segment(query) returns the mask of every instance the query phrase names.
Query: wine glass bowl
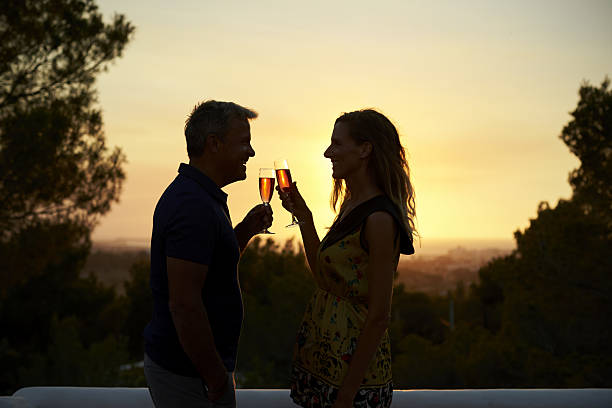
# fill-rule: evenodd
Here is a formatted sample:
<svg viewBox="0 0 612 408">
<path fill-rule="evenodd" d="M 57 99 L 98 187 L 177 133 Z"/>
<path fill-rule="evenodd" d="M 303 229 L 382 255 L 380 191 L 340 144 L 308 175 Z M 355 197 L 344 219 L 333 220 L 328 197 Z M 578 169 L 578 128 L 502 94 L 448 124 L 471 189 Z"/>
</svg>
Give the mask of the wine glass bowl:
<svg viewBox="0 0 612 408">
<path fill-rule="evenodd" d="M 260 196 L 264 206 L 269 206 L 269 203 L 272 197 L 275 181 L 275 174 L 273 169 L 269 168 L 259 168 L 259 188 Z M 268 234 L 275 234 L 271 232 L 266 228 L 259 233 Z"/>
<path fill-rule="evenodd" d="M 274 162 L 276 174 L 276 178 L 278 182 L 279 187 L 282 192 L 286 193 L 290 190 L 292 183 L 291 173 L 286 159 L 279 159 Z M 300 224 L 293 213 L 291 211 L 292 217 L 292 223 L 285 227 L 292 227 Z"/>
</svg>

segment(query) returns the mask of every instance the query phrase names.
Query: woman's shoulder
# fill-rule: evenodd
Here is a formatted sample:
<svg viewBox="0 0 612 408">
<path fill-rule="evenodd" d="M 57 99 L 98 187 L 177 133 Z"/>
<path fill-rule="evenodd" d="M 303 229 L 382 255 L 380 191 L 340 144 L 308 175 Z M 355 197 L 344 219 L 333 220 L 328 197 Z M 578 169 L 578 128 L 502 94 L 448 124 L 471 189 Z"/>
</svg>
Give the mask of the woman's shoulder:
<svg viewBox="0 0 612 408">
<path fill-rule="evenodd" d="M 385 195 L 380 195 L 372 199 L 367 202 L 367 207 L 362 210 L 364 216 L 363 220 L 369 224 L 379 227 L 385 226 L 392 222 L 395 222 L 400 240 L 400 253 L 409 255 L 414 253 L 413 241 L 411 232 L 407 230 L 400 209 L 390 198 Z"/>
<path fill-rule="evenodd" d="M 367 224 L 374 227 L 389 228 L 395 228 L 395 218 L 389 211 L 381 210 L 375 210 L 368 214 L 365 220 Z"/>
<path fill-rule="evenodd" d="M 412 239 L 404 227 L 403 218 L 398 207 L 385 195 L 378 195 L 360 204 L 354 208 L 349 213 L 338 222 L 333 225 L 322 243 L 322 250 L 340 240 L 345 236 L 360 230 L 364 224 L 370 217 L 374 217 L 373 221 L 376 222 L 376 218 L 380 217 L 389 219 L 389 215 L 396 223 L 400 234 L 401 242 L 400 251 L 404 254 L 411 254 L 415 252 L 412 246 Z"/>
<path fill-rule="evenodd" d="M 385 195 L 378 195 L 366 201 L 356 208 L 356 218 L 358 218 L 360 224 L 370 219 L 377 220 L 389 220 L 390 217 L 401 225 L 403 223 L 401 214 L 398 207 L 393 202 L 390 198 Z"/>
</svg>

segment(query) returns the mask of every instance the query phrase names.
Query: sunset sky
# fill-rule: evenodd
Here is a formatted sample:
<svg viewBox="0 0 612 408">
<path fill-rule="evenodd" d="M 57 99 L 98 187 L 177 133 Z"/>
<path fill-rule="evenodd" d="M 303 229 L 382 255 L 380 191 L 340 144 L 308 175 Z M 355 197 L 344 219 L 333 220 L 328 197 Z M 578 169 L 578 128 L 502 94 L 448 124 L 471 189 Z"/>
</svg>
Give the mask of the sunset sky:
<svg viewBox="0 0 612 408">
<path fill-rule="evenodd" d="M 101 221 L 93 234 L 94 241 L 128 238 L 146 241 L 150 238 L 154 206 L 163 190 L 174 178 L 180 162 L 187 162 L 183 128 L 186 117 L 197 102 L 209 99 L 232 101 L 256 110 L 260 116 L 251 123 L 252 143 L 257 155 L 249 161 L 246 180 L 226 187 L 232 218 L 236 224 L 250 208 L 260 202 L 257 181 L 259 167 L 272 167 L 274 159 L 286 158 L 301 191 L 311 208 L 321 237 L 335 216 L 329 207 L 331 164 L 322 155 L 329 142 L 334 120 L 343 112 L 374 106 L 396 123 L 409 158 L 417 205 L 417 222 L 423 250 L 437 240 L 495 239 L 510 242 L 515 229 L 524 229 L 535 215 L 538 203 L 571 197 L 567 174 L 580 164 L 558 137 L 578 101 L 577 90 L 584 79 L 598 86 L 607 74 L 612 76 L 612 1 L 374 1 L 271 1 L 243 2 L 102 0 L 99 7 L 109 20 L 114 12 L 123 13 L 136 27 L 136 34 L 122 57 L 97 82 L 108 147 L 121 146 L 129 161 L 121 200 Z M 291 220 L 275 195 L 273 199 L 275 238 L 284 239 L 300 232 L 283 227 Z"/>
</svg>

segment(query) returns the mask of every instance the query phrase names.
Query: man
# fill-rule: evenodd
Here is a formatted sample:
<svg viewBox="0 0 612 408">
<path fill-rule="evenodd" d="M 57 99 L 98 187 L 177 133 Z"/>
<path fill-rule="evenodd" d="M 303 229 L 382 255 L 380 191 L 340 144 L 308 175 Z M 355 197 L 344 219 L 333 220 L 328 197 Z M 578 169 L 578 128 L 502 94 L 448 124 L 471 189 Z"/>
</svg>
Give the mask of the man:
<svg viewBox="0 0 612 408">
<path fill-rule="evenodd" d="M 181 163 L 178 175 L 159 199 L 154 213 L 151 246 L 151 266 L 150 285 L 153 293 L 154 307 L 152 319 L 145 329 L 145 373 L 151 396 L 157 408 L 168 407 L 235 407 L 235 385 L 233 375 L 243 314 L 243 308 L 237 269 L 240 254 L 254 235 L 272 224 L 272 212 L 269 206 L 256 205 L 234 229 L 226 202 L 227 198 L 221 187 L 246 178 L 246 162 L 256 154 L 251 146 L 249 120 L 258 117 L 256 112 L 230 102 L 207 101 L 195 107 L 188 119 L 185 128 L 189 165 Z"/>
</svg>

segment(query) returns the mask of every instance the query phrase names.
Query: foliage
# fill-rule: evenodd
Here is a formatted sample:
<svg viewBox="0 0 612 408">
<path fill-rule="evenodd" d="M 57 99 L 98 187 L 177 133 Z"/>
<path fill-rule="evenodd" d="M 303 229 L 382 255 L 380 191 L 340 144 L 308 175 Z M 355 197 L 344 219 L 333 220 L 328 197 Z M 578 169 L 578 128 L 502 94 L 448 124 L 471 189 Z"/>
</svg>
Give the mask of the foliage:
<svg viewBox="0 0 612 408">
<path fill-rule="evenodd" d="M 595 212 L 604 219 L 608 228 L 612 228 L 612 89 L 608 89 L 611 81 L 606 77 L 599 88 L 592 86 L 586 81 L 580 88 L 579 93 L 580 98 L 577 107 L 571 114 L 573 118 L 563 129 L 560 137 L 572 152 L 579 158 L 581 163 L 580 167 L 571 172 L 569 176 L 569 181 L 574 191 L 574 201 L 578 201 L 586 212 Z"/>
<path fill-rule="evenodd" d="M 101 341 L 97 341 L 88 346 L 84 345 L 79 335 L 79 329 L 81 322 L 73 316 L 59 320 L 55 315 L 51 320 L 50 335 L 50 342 L 47 349 L 44 353 L 32 353 L 25 358 L 26 363 L 18 369 L 18 374 L 20 386 L 37 385 L 62 385 L 69 384 L 75 386 L 118 386 L 119 370 L 120 364 L 126 360 L 127 354 L 122 340 L 111 335 L 107 336 Z"/>
<path fill-rule="evenodd" d="M 3 241 L 40 220 L 52 219 L 56 222 L 68 220 L 92 227 L 97 216 L 109 210 L 111 202 L 117 201 L 124 176 L 122 168 L 125 158 L 118 148 L 108 155 L 102 128 L 101 111 L 94 107 L 96 96 L 94 86 L 95 76 L 107 67 L 108 63 L 120 56 L 135 28 L 120 15 L 116 16 L 111 24 L 105 24 L 93 0 L 26 0 L 16 1 L 8 0 L 0 6 L 0 172 L 0 200 L 3 204 L 0 213 L 0 228 Z"/>
<path fill-rule="evenodd" d="M 515 232 L 517 248 L 511 255 L 494 260 L 480 270 L 480 283 L 472 286 L 466 296 L 458 297 L 459 290 L 454 295 L 457 307 L 457 328 L 450 332 L 431 331 L 435 316 L 443 316 L 435 305 L 443 299 L 399 292 L 394 299 L 394 313 L 399 317 L 392 324 L 392 342 L 395 346 L 394 367 L 395 384 L 402 388 L 422 387 L 433 388 L 477 387 L 610 387 L 612 383 L 612 270 L 611 219 L 612 207 L 610 159 L 612 152 L 612 92 L 607 78 L 598 89 L 584 83 L 579 90 L 580 100 L 569 124 L 564 127 L 561 138 L 581 161 L 581 166 L 570 174 L 570 183 L 574 190 L 572 200 L 560 200 L 554 209 L 546 203 L 540 203 L 536 217 L 525 230 Z M 418 321 L 404 310 L 411 300 L 419 303 L 408 308 L 418 316 Z"/>
<path fill-rule="evenodd" d="M 244 296 L 245 318 L 240 343 L 237 368 L 239 385 L 248 388 L 288 388 L 295 335 L 302 318 L 307 303 L 314 291 L 314 283 L 305 263 L 305 256 L 301 247 L 298 252 L 293 251 L 293 241 L 287 241 L 282 249 L 269 238 L 265 243 L 257 236 L 245 250 L 240 263 L 240 278 Z"/>
<path fill-rule="evenodd" d="M 125 158 L 119 148 L 109 152 L 105 144 L 101 112 L 96 106 L 95 77 L 122 53 L 134 30 L 133 26 L 118 14 L 110 24 L 105 23 L 93 0 L 9 0 L 0 3 L 0 203 L 0 319 L 3 323 L 0 337 L 0 361 L 9 363 L 0 378 L 0 393 L 10 393 L 20 386 L 31 384 L 116 384 L 118 365 L 127 355 L 124 342 L 115 326 L 116 317 L 110 314 L 117 298 L 112 290 L 101 286 L 95 279 L 79 277 L 90 249 L 90 233 L 100 215 L 106 213 L 118 198 L 124 177 L 123 166 Z"/>
<path fill-rule="evenodd" d="M 71 221 L 57 223 L 50 220 L 39 220 L 13 234 L 11 239 L 0 243 L 0 302 L 6 295 L 8 290 L 12 287 L 27 283 L 28 279 L 36 279 L 52 270 L 62 274 L 62 280 L 69 281 L 77 278 L 79 269 L 83 264 L 90 247 L 89 236 L 89 230 L 85 227 Z"/>
<path fill-rule="evenodd" d="M 392 346 L 399 343 L 405 336 L 416 335 L 438 345 L 448 336 L 448 328 L 445 324 L 444 318 L 448 318 L 448 303 L 447 299 L 431 297 L 423 293 L 415 292 L 405 292 L 404 286 L 401 284 L 395 287 L 392 300 L 392 319 L 390 329 L 392 341 Z"/>
<path fill-rule="evenodd" d="M 148 258 L 149 256 L 146 250 L 137 248 L 96 247 L 92 247 L 92 251 L 88 255 L 84 268 L 80 271 L 80 276 L 95 275 L 104 285 L 111 286 L 115 289 L 118 295 L 125 295 L 125 290 L 124 285 L 129 278 L 134 264 L 139 263 Z"/>
<path fill-rule="evenodd" d="M 121 333 L 128 338 L 128 350 L 132 361 L 137 361 L 141 360 L 144 353 L 144 347 L 142 337 L 142 331 L 151 318 L 151 313 L 153 309 L 153 303 L 151 291 L 149 284 L 150 263 L 148 259 L 143 259 L 132 265 L 130 269 L 130 280 L 124 284 L 125 290 L 125 296 L 120 300 L 121 309 L 125 314 L 125 318 L 121 320 Z"/>
</svg>

